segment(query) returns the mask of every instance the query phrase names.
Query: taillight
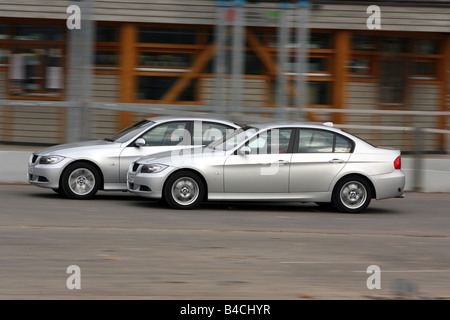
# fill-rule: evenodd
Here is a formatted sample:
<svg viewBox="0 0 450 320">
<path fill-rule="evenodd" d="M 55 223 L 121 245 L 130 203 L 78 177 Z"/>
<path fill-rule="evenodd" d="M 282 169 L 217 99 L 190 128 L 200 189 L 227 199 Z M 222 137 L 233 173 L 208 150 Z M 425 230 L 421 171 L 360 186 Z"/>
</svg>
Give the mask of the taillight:
<svg viewBox="0 0 450 320">
<path fill-rule="evenodd" d="M 398 156 L 394 161 L 394 168 L 400 170 L 401 168 L 401 156 Z"/>
</svg>

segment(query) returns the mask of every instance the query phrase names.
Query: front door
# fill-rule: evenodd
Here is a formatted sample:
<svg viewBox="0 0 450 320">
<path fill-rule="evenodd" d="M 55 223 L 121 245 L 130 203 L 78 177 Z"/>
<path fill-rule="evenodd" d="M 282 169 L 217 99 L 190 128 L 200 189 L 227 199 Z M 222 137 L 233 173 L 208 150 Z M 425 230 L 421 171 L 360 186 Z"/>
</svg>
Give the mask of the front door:
<svg viewBox="0 0 450 320">
<path fill-rule="evenodd" d="M 292 135 L 293 129 L 278 129 L 264 132 L 253 138 L 244 145 L 249 148 L 250 153 L 245 155 L 238 152 L 229 156 L 226 161 L 224 167 L 224 183 L 225 193 L 231 194 L 236 193 L 244 194 L 247 193 L 268 193 L 272 194 L 281 193 L 288 193 L 289 183 L 289 166 L 292 154 L 289 151 L 290 140 Z"/>
<path fill-rule="evenodd" d="M 161 124 L 155 127 L 151 128 L 141 136 L 146 142 L 145 146 L 138 147 L 132 144 L 124 148 L 120 155 L 120 183 L 126 183 L 126 174 L 131 163 L 138 158 L 144 156 L 155 153 L 179 149 L 185 148 L 192 144 L 188 128 L 189 121 L 175 121 L 177 122 L 172 122 Z"/>
</svg>

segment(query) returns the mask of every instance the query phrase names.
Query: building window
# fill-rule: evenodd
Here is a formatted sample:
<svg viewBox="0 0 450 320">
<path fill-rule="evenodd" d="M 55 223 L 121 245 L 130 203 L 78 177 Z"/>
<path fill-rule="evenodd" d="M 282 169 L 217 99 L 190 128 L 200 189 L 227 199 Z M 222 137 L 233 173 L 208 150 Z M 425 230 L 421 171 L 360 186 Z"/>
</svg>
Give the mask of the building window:
<svg viewBox="0 0 450 320">
<path fill-rule="evenodd" d="M 372 73 L 372 68 L 373 60 L 371 56 L 357 56 L 350 59 L 350 63 L 348 67 L 348 71 L 353 75 L 356 76 L 358 75 L 363 76 L 370 76 Z"/>
<path fill-rule="evenodd" d="M 59 25 L 15 25 L 13 29 L 13 40 L 23 40 L 46 41 L 64 41 L 64 27 Z"/>
<path fill-rule="evenodd" d="M 96 48 L 94 61 L 96 70 L 114 70 L 118 69 L 120 56 L 119 51 L 120 31 L 119 26 L 105 25 L 97 25 L 95 30 L 96 40 Z"/>
<path fill-rule="evenodd" d="M 118 26 L 101 25 L 97 25 L 96 28 L 96 42 L 118 42 L 120 39 L 120 31 Z"/>
<path fill-rule="evenodd" d="M 95 64 L 99 66 L 117 66 L 119 63 L 119 55 L 118 51 L 110 50 L 97 50 L 95 53 Z"/>
<path fill-rule="evenodd" d="M 138 38 L 140 43 L 152 43 L 175 44 L 195 44 L 196 40 L 197 30 L 192 28 L 173 28 L 151 27 L 139 27 L 138 34 Z"/>
<path fill-rule="evenodd" d="M 434 60 L 430 59 L 431 60 L 415 61 L 411 63 L 410 75 L 413 77 L 423 77 L 428 78 L 426 77 L 434 78 L 436 73 L 436 63 Z"/>
<path fill-rule="evenodd" d="M 438 52 L 438 47 L 439 41 L 436 39 L 414 39 L 413 42 L 414 52 L 418 54 L 437 54 Z"/>
<path fill-rule="evenodd" d="M 15 50 L 11 57 L 9 72 L 9 91 L 12 96 L 31 96 L 54 97 L 58 97 L 63 87 L 63 54 L 62 49 L 56 48 L 42 48 L 38 49 L 21 49 Z"/>
<path fill-rule="evenodd" d="M 351 48 L 352 50 L 361 51 L 373 51 L 377 50 L 377 38 L 376 36 L 366 35 L 362 35 L 354 34 L 356 35 L 352 35 L 352 41 Z"/>
<path fill-rule="evenodd" d="M 8 26 L 3 25 L 0 29 L 1 46 L 0 51 L 0 65 L 7 66 L 7 92 L 11 98 L 27 98 L 34 99 L 38 98 L 55 99 L 62 99 L 64 85 L 65 47 L 65 28 L 60 25 L 32 25 L 30 24 L 18 25 L 13 24 Z"/>
<path fill-rule="evenodd" d="M 168 91 L 178 78 L 177 77 L 161 76 L 138 76 L 138 90 L 136 99 L 141 100 L 161 100 L 166 92 Z M 178 97 L 177 101 L 195 101 L 195 93 L 194 86 L 195 80 L 183 90 Z"/>
<path fill-rule="evenodd" d="M 7 64 L 9 59 L 10 53 L 8 49 L 0 48 L 0 67 Z"/>
<path fill-rule="evenodd" d="M 5 24 L 0 24 L 0 40 L 8 39 L 9 37 L 8 30 L 8 26 Z"/>
<path fill-rule="evenodd" d="M 188 68 L 191 63 L 191 54 L 187 53 L 156 52 L 151 50 L 152 51 L 143 51 L 139 52 L 138 57 L 138 65 L 145 67 L 170 68 Z"/>
<path fill-rule="evenodd" d="M 308 47 L 311 49 L 329 49 L 333 48 L 332 34 L 330 33 L 324 33 L 314 32 L 310 34 L 309 45 Z"/>
</svg>

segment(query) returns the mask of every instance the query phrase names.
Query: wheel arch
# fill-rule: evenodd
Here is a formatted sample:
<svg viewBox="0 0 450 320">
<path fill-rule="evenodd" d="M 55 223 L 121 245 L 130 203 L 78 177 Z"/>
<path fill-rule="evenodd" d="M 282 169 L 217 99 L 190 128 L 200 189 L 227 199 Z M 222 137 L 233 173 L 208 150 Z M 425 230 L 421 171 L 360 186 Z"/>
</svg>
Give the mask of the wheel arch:
<svg viewBox="0 0 450 320">
<path fill-rule="evenodd" d="M 61 187 L 61 185 L 62 181 L 61 181 L 65 171 L 72 165 L 79 163 L 86 163 L 91 165 L 95 167 L 97 170 L 100 176 L 100 184 L 99 189 L 102 190 L 104 189 L 104 180 L 103 173 L 101 169 L 98 165 L 98 164 L 93 161 L 85 159 L 78 159 L 67 164 L 61 172 L 59 179 L 59 183 L 58 184 L 60 189 Z"/>
<path fill-rule="evenodd" d="M 371 197 L 374 199 L 376 199 L 376 189 L 371 179 L 367 176 L 363 174 L 359 173 L 346 173 L 346 174 L 342 176 L 338 179 L 336 181 L 333 185 L 332 190 L 331 188 L 332 197 L 333 199 L 334 194 L 334 190 L 337 184 L 344 179 L 351 177 L 359 177 L 365 180 L 369 185 L 371 189 Z"/>
<path fill-rule="evenodd" d="M 204 186 L 205 190 L 204 195 L 202 200 L 205 201 L 207 200 L 208 196 L 208 185 L 206 180 L 202 174 L 197 170 L 190 168 L 180 168 L 176 170 L 170 173 L 170 174 L 165 180 L 163 186 L 163 190 L 165 190 L 167 183 L 167 182 L 171 176 L 172 177 L 175 173 L 176 174 L 180 172 L 190 172 L 198 176 L 201 180 Z"/>
</svg>

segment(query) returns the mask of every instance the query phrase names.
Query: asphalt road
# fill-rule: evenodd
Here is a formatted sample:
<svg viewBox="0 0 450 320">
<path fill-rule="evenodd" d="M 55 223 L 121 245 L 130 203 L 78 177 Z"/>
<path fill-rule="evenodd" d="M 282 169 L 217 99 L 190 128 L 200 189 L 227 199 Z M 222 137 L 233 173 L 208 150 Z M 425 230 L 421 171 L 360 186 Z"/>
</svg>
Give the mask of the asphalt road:
<svg viewBox="0 0 450 320">
<path fill-rule="evenodd" d="M 121 192 L 101 192 L 95 200 L 81 201 L 64 199 L 51 190 L 25 185 L 0 185 L 0 299 L 284 299 L 388 299 L 401 297 L 425 299 L 450 298 L 450 194 L 407 193 L 404 199 L 373 201 L 365 213 L 354 215 L 324 210 L 313 204 L 231 204 L 209 203 L 194 211 L 180 211 L 169 209 L 162 204 Z M 378 266 L 381 273 L 367 274 L 367 268 L 372 265 Z M 68 278 L 72 284 L 79 283 L 80 289 L 68 289 Z M 68 273 L 68 266 L 78 266 L 80 272 Z M 380 284 L 380 289 L 369 289 L 367 283 L 369 276 L 371 285 Z"/>
</svg>

